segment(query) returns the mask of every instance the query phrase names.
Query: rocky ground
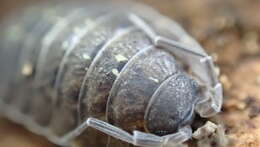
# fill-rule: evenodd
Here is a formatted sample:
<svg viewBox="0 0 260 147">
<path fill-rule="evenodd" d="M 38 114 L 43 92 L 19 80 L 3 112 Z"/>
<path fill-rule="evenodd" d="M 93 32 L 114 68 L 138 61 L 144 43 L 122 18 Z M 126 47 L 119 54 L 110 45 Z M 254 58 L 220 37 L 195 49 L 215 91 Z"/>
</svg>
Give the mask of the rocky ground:
<svg viewBox="0 0 260 147">
<path fill-rule="evenodd" d="M 259 42 L 260 28 L 260 1 L 256 0 L 240 0 L 188 0 L 184 1 L 176 0 L 141 0 L 160 10 L 160 12 L 176 20 L 183 25 L 186 30 L 199 41 L 202 45 L 214 58 L 220 68 L 221 74 L 220 79 L 224 86 L 224 104 L 222 112 L 218 116 L 212 120 L 222 125 L 225 129 L 226 137 L 229 141 L 229 146 L 242 147 L 260 147 L 260 46 Z M 54 146 L 42 138 L 34 135 L 26 131 L 22 128 L 3 119 L 0 123 L 0 147 L 16 147 L 18 142 L 20 147 L 34 147 L 45 146 L 51 147 Z M 206 145 L 209 146 L 219 146 L 219 143 L 214 141 Z M 11 4 L 6 2 L 6 8 L 1 10 L 6 10 L 11 8 Z"/>
</svg>

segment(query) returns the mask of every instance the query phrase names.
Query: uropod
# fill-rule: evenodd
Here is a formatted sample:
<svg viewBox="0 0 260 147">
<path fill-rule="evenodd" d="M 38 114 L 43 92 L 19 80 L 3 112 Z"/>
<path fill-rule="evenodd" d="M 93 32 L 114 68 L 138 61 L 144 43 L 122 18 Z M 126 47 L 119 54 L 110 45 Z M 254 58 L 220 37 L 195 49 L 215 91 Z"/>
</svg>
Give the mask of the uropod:
<svg viewBox="0 0 260 147">
<path fill-rule="evenodd" d="M 63 2 L 65 3 L 40 4 L 23 9 L 2 23 L 0 59 L 0 112 L 10 119 L 23 125 L 31 131 L 44 136 L 57 145 L 67 146 L 75 142 L 83 146 L 112 146 L 171 147 L 189 140 L 192 135 L 191 125 L 196 114 L 202 117 L 210 117 L 215 115 L 220 111 L 222 104 L 222 86 L 218 80 L 218 72 L 211 58 L 195 40 L 191 37 L 175 22 L 157 12 L 151 8 L 143 5 L 130 2 L 121 3 L 107 2 L 94 2 L 80 3 Z"/>
</svg>

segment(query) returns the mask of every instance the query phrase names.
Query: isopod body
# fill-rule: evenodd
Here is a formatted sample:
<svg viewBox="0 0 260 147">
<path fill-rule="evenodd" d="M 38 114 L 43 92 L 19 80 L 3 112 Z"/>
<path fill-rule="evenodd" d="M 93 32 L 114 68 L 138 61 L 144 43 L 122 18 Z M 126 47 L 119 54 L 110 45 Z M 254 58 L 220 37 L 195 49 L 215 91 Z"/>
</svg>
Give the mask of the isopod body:
<svg viewBox="0 0 260 147">
<path fill-rule="evenodd" d="M 29 7 L 4 23 L 1 32 L 0 68 L 1 72 L 0 81 L 0 111 L 10 119 L 23 125 L 33 132 L 44 136 L 54 143 L 60 145 L 67 145 L 74 141 L 81 145 L 102 147 L 103 146 L 149 146 L 153 147 L 168 146 L 188 140 L 191 136 L 190 126 L 196 113 L 203 117 L 208 117 L 216 114 L 220 110 L 222 103 L 221 85 L 218 81 L 216 70 L 211 58 L 178 24 L 146 6 L 131 3 L 117 4 L 110 2 L 102 3 L 72 4 L 45 4 Z"/>
</svg>

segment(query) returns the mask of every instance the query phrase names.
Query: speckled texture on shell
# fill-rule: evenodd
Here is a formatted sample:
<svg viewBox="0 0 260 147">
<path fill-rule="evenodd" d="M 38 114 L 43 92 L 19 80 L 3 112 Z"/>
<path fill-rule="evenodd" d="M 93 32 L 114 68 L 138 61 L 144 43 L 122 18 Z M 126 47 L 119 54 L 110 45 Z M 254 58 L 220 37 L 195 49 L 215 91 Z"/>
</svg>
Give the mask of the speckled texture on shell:
<svg viewBox="0 0 260 147">
<path fill-rule="evenodd" d="M 169 76 L 177 73 L 179 69 L 178 69 L 176 61 L 172 55 L 159 49 L 153 47 L 142 51 L 137 54 L 132 58 L 121 72 L 119 76 L 115 82 L 111 91 L 108 101 L 107 113 L 108 121 L 109 122 L 126 130 L 131 131 L 142 128 L 143 126 L 144 117 L 145 109 L 152 95 L 158 87 L 162 81 L 166 79 Z"/>
<path fill-rule="evenodd" d="M 161 135 L 162 134 L 168 134 L 176 132 L 179 126 L 184 126 L 190 122 L 194 116 L 194 107 L 190 107 L 190 104 L 194 106 L 198 98 L 196 94 L 199 89 L 199 87 L 196 82 L 183 73 L 179 73 L 172 76 L 165 80 L 157 90 L 152 97 L 150 102 L 148 106 L 145 118 L 147 126 L 146 126 L 149 131 L 153 133 Z M 159 115 L 163 113 L 164 115 Z"/>
<path fill-rule="evenodd" d="M 84 91 L 86 94 L 84 98 L 82 98 L 82 106 L 81 111 L 84 113 L 88 112 L 90 116 L 96 117 L 105 116 L 107 98 L 114 82 L 118 75 L 122 69 L 132 56 L 141 50 L 147 48 L 152 45 L 151 43 L 145 34 L 139 30 L 135 28 L 131 28 L 122 35 L 118 37 L 114 40 L 99 53 L 95 61 L 93 62 L 92 67 L 88 72 L 89 72 L 87 76 L 85 86 L 86 84 L 86 88 Z M 83 113 L 83 121 L 85 115 Z"/>
</svg>

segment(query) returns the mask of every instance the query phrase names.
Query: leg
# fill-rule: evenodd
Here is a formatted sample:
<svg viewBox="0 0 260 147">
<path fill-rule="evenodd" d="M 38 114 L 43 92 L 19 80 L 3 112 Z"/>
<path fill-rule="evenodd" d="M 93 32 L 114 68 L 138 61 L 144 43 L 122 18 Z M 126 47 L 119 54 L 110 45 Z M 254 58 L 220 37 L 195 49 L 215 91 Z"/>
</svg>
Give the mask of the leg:
<svg viewBox="0 0 260 147">
<path fill-rule="evenodd" d="M 59 138 L 59 144 L 69 145 L 71 141 L 79 136 L 87 129 L 88 125 L 87 121 L 83 122 L 82 124 L 72 131 L 63 136 L 60 140 Z"/>
<path fill-rule="evenodd" d="M 137 26 L 143 30 L 151 39 L 155 45 L 168 51 L 172 53 L 180 59 L 183 59 L 184 64 L 188 65 L 193 73 L 201 82 L 202 85 L 206 87 L 204 93 L 205 98 L 202 98 L 198 103 L 196 107 L 196 111 L 203 117 L 208 117 L 214 115 L 220 111 L 222 104 L 222 98 L 223 100 L 222 91 L 222 85 L 218 81 L 218 74 L 211 57 L 207 55 L 203 49 L 198 45 L 189 45 L 183 42 L 174 40 L 160 36 L 143 20 L 137 16 L 132 13 L 129 17 L 132 22 Z"/>
<path fill-rule="evenodd" d="M 58 144 L 67 144 L 80 135 L 89 127 L 91 127 L 100 131 L 110 136 L 112 136 L 116 138 L 126 142 L 131 143 L 133 142 L 131 134 L 128 133 L 118 128 L 103 121 L 97 119 L 91 118 L 89 118 L 78 127 L 71 132 L 70 132 L 62 137 L 59 142 L 61 142 Z"/>
<path fill-rule="evenodd" d="M 173 144 L 182 143 L 192 137 L 192 132 L 190 127 L 186 127 L 181 129 L 176 133 L 171 135 L 163 136 L 162 137 L 151 134 L 138 131 L 134 131 L 133 135 L 119 128 L 109 124 L 103 121 L 98 120 L 93 118 L 89 118 L 87 121 L 88 126 L 96 129 L 108 135 L 121 140 L 137 146 L 148 147 L 161 147 L 165 145 Z"/>
<path fill-rule="evenodd" d="M 69 144 L 69 142 L 81 134 L 87 127 L 91 127 L 100 131 L 106 134 L 115 138 L 137 146 L 148 147 L 162 147 L 167 146 L 173 144 L 180 144 L 187 140 L 191 138 L 192 134 L 192 131 L 190 127 L 186 127 L 179 129 L 179 132 L 172 134 L 160 137 L 155 135 L 138 131 L 133 131 L 133 135 L 121 129 L 103 121 L 96 119 L 92 118 L 88 118 L 83 124 L 70 133 L 69 133 L 62 138 L 60 142 L 62 142 L 59 144 Z"/>
</svg>

